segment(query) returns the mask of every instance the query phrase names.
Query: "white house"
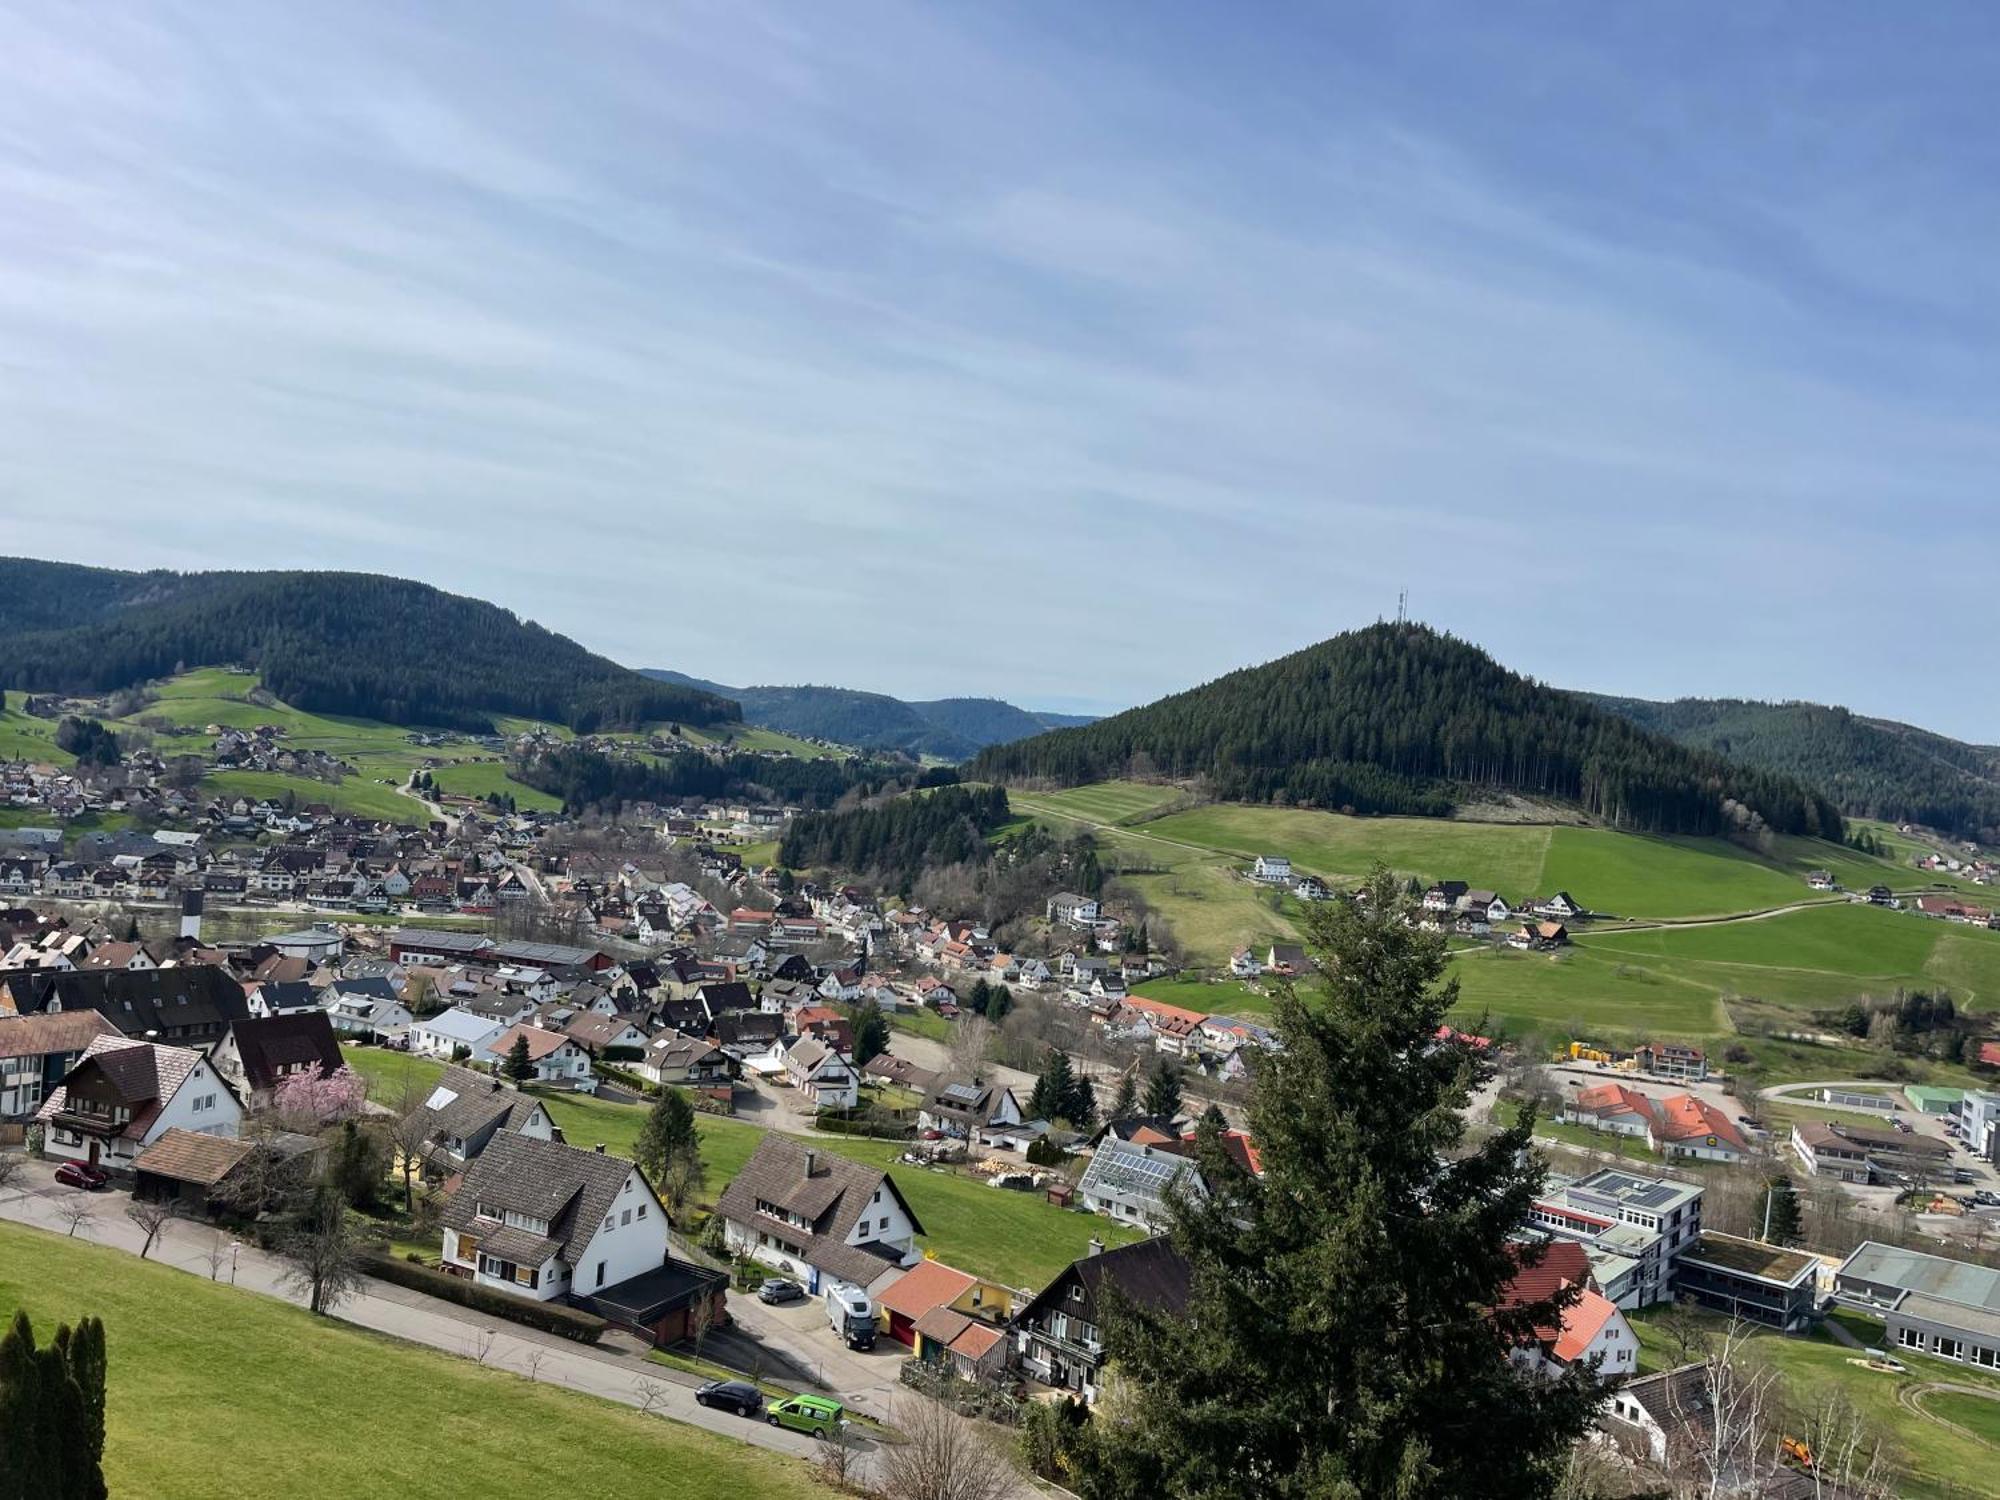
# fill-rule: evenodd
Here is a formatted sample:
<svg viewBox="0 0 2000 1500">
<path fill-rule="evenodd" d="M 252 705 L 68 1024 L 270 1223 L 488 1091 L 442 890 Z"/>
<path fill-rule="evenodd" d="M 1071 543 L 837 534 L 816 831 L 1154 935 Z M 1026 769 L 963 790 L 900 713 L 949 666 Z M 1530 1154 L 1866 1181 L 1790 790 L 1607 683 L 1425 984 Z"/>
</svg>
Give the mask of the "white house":
<svg viewBox="0 0 2000 1500">
<path fill-rule="evenodd" d="M 45 1126 L 45 1154 L 59 1159 L 92 1163 L 111 1171 L 129 1171 L 136 1157 L 170 1128 L 227 1137 L 238 1135 L 243 1115 L 242 1103 L 202 1052 L 102 1034 L 95 1037 L 34 1117 Z"/>
<path fill-rule="evenodd" d="M 1291 862 L 1287 856 L 1258 855 L 1251 866 L 1250 878 L 1259 883 L 1277 885 L 1290 885 L 1294 879 Z"/>
<path fill-rule="evenodd" d="M 522 1022 L 511 1026 L 490 1044 L 496 1067 L 504 1065 L 511 1055 L 517 1040 L 525 1040 L 528 1058 L 534 1068 L 533 1077 L 536 1081 L 571 1087 L 582 1092 L 595 1092 L 595 1078 L 589 1053 L 575 1041 L 561 1033 Z"/>
<path fill-rule="evenodd" d="M 838 1051 L 817 1038 L 803 1036 L 784 1050 L 784 1072 L 792 1087 L 819 1109 L 853 1109 L 859 1102 L 859 1075 Z"/>
<path fill-rule="evenodd" d="M 829 1279 L 876 1291 L 921 1258 L 913 1239 L 925 1231 L 890 1176 L 881 1169 L 826 1152 L 775 1132 L 766 1132 L 749 1160 L 721 1196 L 716 1209 L 725 1222 L 725 1249 L 800 1279 L 815 1295 Z"/>
<path fill-rule="evenodd" d="M 505 1131 L 495 1135 L 469 1165 L 444 1214 L 442 1262 L 446 1268 L 481 1285 L 538 1301 L 595 1294 L 662 1267 L 668 1259 L 668 1223 L 662 1204 L 640 1170 L 629 1160 Z"/>
<path fill-rule="evenodd" d="M 409 1032 L 410 1048 L 413 1054 L 450 1060 L 457 1056 L 457 1048 L 464 1047 L 471 1062 L 490 1063 L 496 1059 L 490 1045 L 508 1029 L 493 1019 L 460 1009 L 453 1008 L 411 1024 Z"/>
<path fill-rule="evenodd" d="M 1174 1192 L 1205 1196 L 1206 1187 L 1189 1156 L 1108 1135 L 1100 1143 L 1077 1188 L 1078 1199 L 1083 1208 L 1155 1233 L 1169 1223 L 1169 1193 Z"/>
<path fill-rule="evenodd" d="M 1047 921 L 1058 924 L 1079 927 L 1089 927 L 1097 921 L 1100 913 L 1100 904 L 1095 898 L 1072 892 L 1060 892 L 1050 897 L 1046 905 Z"/>
</svg>

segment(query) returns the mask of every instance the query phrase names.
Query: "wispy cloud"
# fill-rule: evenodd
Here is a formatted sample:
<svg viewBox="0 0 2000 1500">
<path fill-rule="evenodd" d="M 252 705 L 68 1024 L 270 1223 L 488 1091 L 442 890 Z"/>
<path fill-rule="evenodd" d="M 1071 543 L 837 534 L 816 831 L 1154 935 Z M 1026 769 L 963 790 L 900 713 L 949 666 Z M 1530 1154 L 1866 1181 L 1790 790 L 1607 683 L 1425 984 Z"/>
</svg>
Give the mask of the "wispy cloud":
<svg viewBox="0 0 2000 1500">
<path fill-rule="evenodd" d="M 1195 10 L 716 4 L 693 5 L 180 7 L 121 17 L 56 9 L 0 15 L 0 513 L 20 549 L 123 564 L 374 566 L 489 596 L 624 659 L 733 680 L 838 680 L 921 695 L 990 690 L 1034 700 L 1134 701 L 1379 616 L 1407 583 L 1418 610 L 1545 678 L 1637 692 L 1711 691 L 1838 698 L 1995 739 L 1989 708 L 1906 654 L 1829 643 L 1829 622 L 1868 619 L 1883 640 L 1932 629 L 1941 603 L 1990 587 L 1996 390 L 1991 142 L 1965 129 L 1994 30 L 1981 11 L 1941 12 L 1901 42 L 1929 66 L 1870 71 L 1878 38 L 1829 26 L 1789 73 L 1765 65 L 1792 42 L 1753 29 L 1635 39 L 1586 8 L 1534 22 L 1456 6 L 1367 22 L 1279 12 L 1221 31 Z"/>
</svg>

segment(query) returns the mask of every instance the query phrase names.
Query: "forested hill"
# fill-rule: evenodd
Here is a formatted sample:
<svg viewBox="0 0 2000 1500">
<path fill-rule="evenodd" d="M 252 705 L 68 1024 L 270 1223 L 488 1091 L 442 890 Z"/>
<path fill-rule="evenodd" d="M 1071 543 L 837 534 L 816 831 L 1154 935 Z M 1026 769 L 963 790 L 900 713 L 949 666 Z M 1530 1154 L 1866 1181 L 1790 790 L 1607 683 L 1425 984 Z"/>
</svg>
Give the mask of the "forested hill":
<svg viewBox="0 0 2000 1500">
<path fill-rule="evenodd" d="M 758 686 L 735 688 L 661 669 L 645 669 L 646 676 L 716 693 L 741 704 L 746 722 L 782 732 L 867 750 L 888 750 L 960 761 L 988 745 L 1039 734 L 1051 728 L 1090 721 L 1081 717 L 1038 713 L 992 698 L 952 698 L 928 701 L 907 701 L 883 694 L 829 686 Z"/>
<path fill-rule="evenodd" d="M 1719 755 L 1678 745 L 1588 701 L 1509 672 L 1476 647 L 1423 626 L 1379 624 L 1086 726 L 985 750 L 966 767 L 967 779 L 1075 784 L 1123 775 L 1201 780 L 1220 798 L 1248 801 L 1278 801 L 1359 812 L 1445 815 L 1472 790 L 1490 789 L 1568 800 L 1613 825 L 1643 831 L 1703 834 L 1726 832 L 1758 816 L 1774 831 L 1840 838 L 1844 830 L 1836 807 L 1794 778 L 1732 763 Z"/>
<path fill-rule="evenodd" d="M 1902 723 L 1854 714 L 1847 709 L 1800 702 L 1771 703 L 1728 699 L 1683 699 L 1670 702 L 1588 695 L 1598 704 L 1682 744 L 1718 753 L 1747 765 L 1795 776 L 1820 789 L 1848 814 L 1914 822 L 1961 837 L 2000 842 L 2000 748 L 1967 744 Z"/>
<path fill-rule="evenodd" d="M 667 719 L 702 725 L 741 717 L 734 702 L 698 690 L 653 681 L 494 605 L 387 576 L 331 572 L 128 572 L 22 559 L 0 559 L 0 686 L 46 692 L 93 693 L 125 688 L 196 666 L 238 664 L 255 670 L 272 694 L 300 709 L 417 725 L 484 730 L 496 714 L 532 717 L 584 731 Z"/>
</svg>

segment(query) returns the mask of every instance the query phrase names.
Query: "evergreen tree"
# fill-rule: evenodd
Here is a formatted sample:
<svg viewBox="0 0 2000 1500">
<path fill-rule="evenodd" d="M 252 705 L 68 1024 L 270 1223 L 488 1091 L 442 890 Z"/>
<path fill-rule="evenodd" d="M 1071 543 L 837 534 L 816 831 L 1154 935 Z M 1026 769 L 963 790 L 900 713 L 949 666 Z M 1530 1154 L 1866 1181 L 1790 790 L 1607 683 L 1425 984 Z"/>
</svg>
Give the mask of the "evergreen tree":
<svg viewBox="0 0 2000 1500">
<path fill-rule="evenodd" d="M 1798 1244 L 1803 1236 L 1800 1206 L 1794 1185 L 1788 1174 L 1779 1174 L 1768 1181 L 1766 1191 L 1765 1239 L 1770 1243 L 1781 1246 Z"/>
<path fill-rule="evenodd" d="M 1045 1055 L 1043 1066 L 1030 1097 L 1028 1112 L 1031 1118 L 1048 1121 L 1068 1117 L 1066 1110 L 1073 1101 L 1076 1082 L 1072 1066 L 1066 1054 L 1052 1047 Z"/>
<path fill-rule="evenodd" d="M 889 1024 L 876 1003 L 870 999 L 855 1006 L 850 1013 L 853 1041 L 853 1062 L 858 1067 L 863 1067 L 870 1061 L 888 1050 L 891 1037 Z"/>
<path fill-rule="evenodd" d="M 1561 1315 L 1558 1302 L 1498 1307 L 1522 1253 L 1510 1238 L 1525 1229 L 1544 1171 L 1532 1148 L 1533 1110 L 1466 1153 L 1461 1111 L 1490 1068 L 1472 1049 L 1432 1045 L 1457 997 L 1443 938 L 1405 924 L 1409 909 L 1387 871 L 1376 871 L 1367 908 L 1343 902 L 1314 907 L 1304 919 L 1322 979 L 1312 999 L 1280 992 L 1273 1025 L 1285 1044 L 1259 1067 L 1249 1111 L 1265 1175 L 1238 1170 L 1207 1125 L 1198 1153 L 1210 1196 L 1177 1204 L 1170 1236 L 1191 1274 L 1187 1306 L 1168 1315 L 1114 1300 L 1104 1325 L 1106 1351 L 1131 1391 L 1117 1424 L 1093 1423 L 1065 1483 L 1090 1500 L 1191 1497 L 1207 1500 L 1376 1500 L 1548 1496 L 1571 1445 L 1588 1430 L 1603 1390 L 1594 1372 L 1576 1365 L 1555 1377 L 1521 1372 L 1507 1353 Z"/>
<path fill-rule="evenodd" d="M 1120 1074 L 1119 1080 L 1109 1118 L 1114 1119 L 1128 1118 L 1136 1112 L 1138 1104 L 1138 1088 L 1136 1078 L 1136 1069 L 1128 1068 Z"/>
<path fill-rule="evenodd" d="M 634 1145 L 634 1160 L 671 1212 L 677 1214 L 689 1195 L 706 1177 L 695 1113 L 685 1091 L 670 1086 L 663 1091 L 650 1110 Z"/>
<path fill-rule="evenodd" d="M 508 1078 L 520 1084 L 532 1078 L 536 1072 L 530 1055 L 526 1035 L 517 1035 L 502 1063 L 502 1072 Z"/>
<path fill-rule="evenodd" d="M 51 1344 L 38 1350 L 25 1309 L 19 1310 L 0 1341 L 0 1500 L 105 1500 L 106 1488 L 101 1469 L 104 1428 L 105 1346 L 101 1321 L 87 1317 L 74 1329 L 62 1325 Z"/>
<path fill-rule="evenodd" d="M 972 983 L 963 1000 L 963 1008 L 981 1016 L 986 1016 L 992 987 L 984 977 L 979 977 Z"/>
<path fill-rule="evenodd" d="M 360 1209 L 371 1209 L 378 1200 L 387 1168 L 385 1151 L 376 1137 L 350 1119 L 342 1124 L 327 1159 L 325 1182 L 339 1194 L 344 1203 Z"/>
<path fill-rule="evenodd" d="M 42 1417 L 41 1368 L 37 1358 L 32 1328 L 25 1309 L 18 1309 L 4 1335 L 0 1335 L 0 1436 L 0 1500 L 27 1500 L 44 1492 L 39 1488 L 53 1460 L 45 1454 Z"/>
<path fill-rule="evenodd" d="M 1074 1086 L 1062 1111 L 1062 1117 L 1068 1120 L 1073 1127 L 1082 1132 L 1087 1132 L 1095 1127 L 1097 1116 L 1097 1106 L 1094 1085 L 1087 1075 L 1077 1074 Z"/>
<path fill-rule="evenodd" d="M 1004 984 L 996 983 L 990 987 L 984 1012 L 987 1019 L 996 1025 L 1005 1019 L 1013 1007 L 1013 998 L 1011 990 Z"/>
<path fill-rule="evenodd" d="M 1218 1130 L 1224 1130 L 1228 1128 L 1227 1120 L 1217 1103 L 1210 1102 L 1200 1116 L 1200 1123 L 1211 1126 Z"/>
<path fill-rule="evenodd" d="M 1148 1079 L 1143 1098 L 1143 1113 L 1168 1120 L 1179 1116 L 1182 1104 L 1182 1091 L 1179 1074 L 1164 1055 L 1156 1059 Z"/>
</svg>

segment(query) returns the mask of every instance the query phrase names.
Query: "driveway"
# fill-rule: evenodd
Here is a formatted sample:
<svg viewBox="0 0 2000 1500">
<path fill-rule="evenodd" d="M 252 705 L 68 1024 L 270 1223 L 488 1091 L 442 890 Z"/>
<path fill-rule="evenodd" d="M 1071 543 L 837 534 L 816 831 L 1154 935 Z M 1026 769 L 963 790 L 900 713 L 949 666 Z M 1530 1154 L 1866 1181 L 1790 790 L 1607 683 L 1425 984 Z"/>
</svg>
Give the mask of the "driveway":
<svg viewBox="0 0 2000 1500">
<path fill-rule="evenodd" d="M 809 1461 L 819 1447 L 810 1437 L 705 1409 L 693 1400 L 699 1378 L 644 1360 L 635 1346 L 622 1353 L 587 1347 L 372 1279 L 364 1292 L 340 1304 L 333 1315 L 343 1321 L 633 1407 L 646 1406 L 672 1419 Z M 51 1165 L 31 1161 L 0 1198 L 0 1218 L 61 1234 L 68 1232 L 57 1210 L 73 1193 L 54 1184 Z M 170 1224 L 155 1244 L 151 1260 L 206 1278 L 211 1274 L 208 1256 L 221 1237 L 204 1225 L 184 1221 Z M 242 1289 L 297 1304 L 304 1299 L 282 1285 L 284 1263 L 245 1243 L 223 1264 L 219 1276 Z M 96 1217 L 78 1230 L 76 1237 L 136 1254 L 144 1236 L 124 1215 L 128 1195 L 115 1189 L 93 1195 Z M 879 1445 L 864 1437 L 856 1440 L 864 1476 L 874 1477 Z M 732 1298 L 732 1309 L 741 1309 L 744 1301 Z"/>
</svg>

